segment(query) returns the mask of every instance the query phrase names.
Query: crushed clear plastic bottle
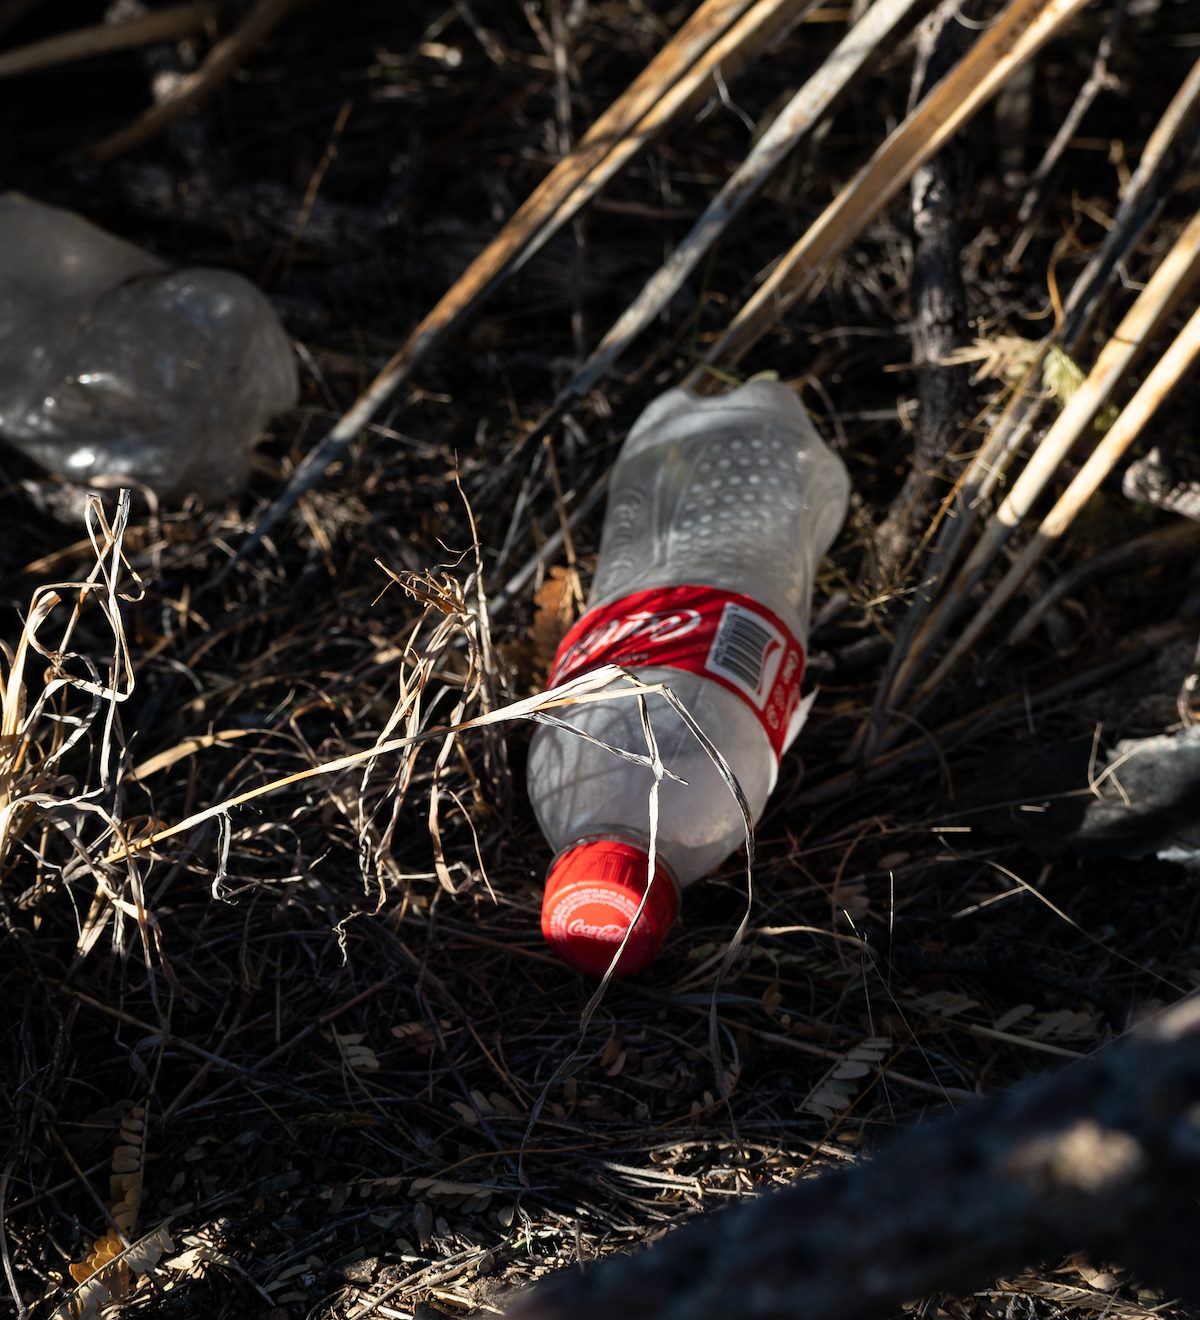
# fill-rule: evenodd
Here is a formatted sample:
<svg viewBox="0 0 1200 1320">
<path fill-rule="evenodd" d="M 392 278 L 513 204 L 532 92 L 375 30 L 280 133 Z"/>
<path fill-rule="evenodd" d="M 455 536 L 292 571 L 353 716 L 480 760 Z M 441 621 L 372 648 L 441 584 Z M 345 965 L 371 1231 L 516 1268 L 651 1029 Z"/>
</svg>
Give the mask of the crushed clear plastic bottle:
<svg viewBox="0 0 1200 1320">
<path fill-rule="evenodd" d="M 11 193 L 0 195 L 0 437 L 43 467 L 71 481 L 95 485 L 139 484 L 170 500 L 192 493 L 211 500 L 233 495 L 247 480 L 255 440 L 270 416 L 296 403 L 299 382 L 290 342 L 273 309 L 259 290 L 235 273 L 210 269 L 173 269 L 154 256 L 102 230 L 76 214 Z"/>
<path fill-rule="evenodd" d="M 757 823 L 777 778 L 778 758 L 803 721 L 799 684 L 815 572 L 845 518 L 850 486 L 844 463 L 822 440 L 795 395 L 781 383 L 754 381 L 723 397 L 701 399 L 677 388 L 656 399 L 639 417 L 615 464 L 589 611 L 563 642 L 551 681 L 563 681 L 609 660 L 627 665 L 646 681 L 666 683 L 730 765 Z M 579 705 L 555 712 L 571 729 L 540 725 L 531 741 L 528 788 L 540 826 L 556 853 L 547 881 L 541 926 L 549 942 L 570 965 L 596 976 L 606 971 L 647 889 L 649 768 L 638 767 L 570 731 L 638 754 L 647 751 L 636 703 L 625 700 Z M 658 869 L 616 971 L 628 975 L 654 957 L 675 915 L 679 889 L 710 872 L 744 842 L 744 821 L 729 788 L 691 730 L 665 700 L 652 694 L 646 701 L 662 761 L 682 782 L 662 780 L 656 841 Z M 663 647 L 679 652 L 669 665 L 654 663 Z M 800 663 L 781 673 L 783 658 L 797 655 Z"/>
</svg>

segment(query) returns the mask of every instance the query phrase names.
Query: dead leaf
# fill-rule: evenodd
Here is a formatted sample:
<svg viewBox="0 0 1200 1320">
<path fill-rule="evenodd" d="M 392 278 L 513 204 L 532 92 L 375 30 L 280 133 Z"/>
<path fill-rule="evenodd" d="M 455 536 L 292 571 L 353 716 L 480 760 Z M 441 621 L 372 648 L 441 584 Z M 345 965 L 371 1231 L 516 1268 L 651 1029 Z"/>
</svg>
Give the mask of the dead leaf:
<svg viewBox="0 0 1200 1320">
<path fill-rule="evenodd" d="M 996 1019 L 992 1028 L 997 1031 L 1005 1031 L 1034 1012 L 1033 1004 L 1022 1004 L 1016 1006 Z"/>
<path fill-rule="evenodd" d="M 549 671 L 560 643 L 573 622 L 576 602 L 580 593 L 577 570 L 557 565 L 551 567 L 541 587 L 535 595 L 535 615 L 530 629 L 531 667 L 537 679 L 544 678 Z"/>
</svg>

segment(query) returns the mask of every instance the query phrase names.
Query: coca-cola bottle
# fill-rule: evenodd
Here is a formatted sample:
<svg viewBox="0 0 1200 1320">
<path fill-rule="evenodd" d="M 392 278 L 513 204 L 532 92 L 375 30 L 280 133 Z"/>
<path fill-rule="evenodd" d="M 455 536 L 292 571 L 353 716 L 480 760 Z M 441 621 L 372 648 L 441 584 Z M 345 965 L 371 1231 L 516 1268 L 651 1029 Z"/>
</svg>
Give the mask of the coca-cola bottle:
<svg viewBox="0 0 1200 1320">
<path fill-rule="evenodd" d="M 790 388 L 760 379 L 715 399 L 671 389 L 642 412 L 615 464 L 589 610 L 562 640 L 550 678 L 551 687 L 605 664 L 619 664 L 647 682 L 665 682 L 732 769 L 756 822 L 776 781 L 780 758 L 802 724 L 801 681 L 814 574 L 844 520 L 850 487 L 844 463 L 822 440 Z M 681 716 L 657 693 L 645 697 L 661 760 L 674 776 L 661 782 L 653 877 L 648 859 L 650 769 L 618 757 L 598 743 L 645 755 L 646 741 L 634 699 L 579 704 L 554 712 L 570 728 L 540 725 L 532 740 L 528 769 L 530 800 L 555 856 L 548 875 L 542 911 L 542 932 L 566 963 L 595 976 L 604 973 L 628 933 L 615 974 L 633 973 L 655 956 L 677 912 L 680 891 L 721 863 L 745 839 L 742 812 L 716 765 Z"/>
</svg>

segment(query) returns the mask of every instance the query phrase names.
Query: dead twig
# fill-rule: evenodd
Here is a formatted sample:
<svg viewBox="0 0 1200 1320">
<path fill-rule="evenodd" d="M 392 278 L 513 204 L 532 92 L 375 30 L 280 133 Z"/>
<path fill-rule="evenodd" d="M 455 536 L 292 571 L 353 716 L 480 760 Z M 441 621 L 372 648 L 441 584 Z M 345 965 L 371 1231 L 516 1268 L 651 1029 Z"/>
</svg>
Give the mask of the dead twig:
<svg viewBox="0 0 1200 1320">
<path fill-rule="evenodd" d="M 1197 309 L 1122 412 L 1009 568 L 919 693 L 917 701 L 938 687 L 979 638 L 1052 544 L 1059 540 L 1111 470 L 1165 400 L 1188 373 L 1200 352 L 1200 309 Z"/>
<path fill-rule="evenodd" d="M 985 31 L 968 53 L 886 139 L 869 161 L 775 267 L 706 354 L 704 362 L 691 373 L 687 383 L 697 385 L 711 377 L 711 368 L 735 365 L 813 284 L 843 250 L 855 240 L 924 163 L 936 154 L 1050 37 L 1083 7 L 1084 0 L 1014 0 Z"/>
<path fill-rule="evenodd" d="M 197 72 L 182 79 L 169 97 L 147 111 L 130 125 L 95 144 L 88 151 L 88 156 L 95 164 L 110 161 L 149 140 L 185 114 L 224 83 L 261 42 L 300 4 L 303 0 L 259 0 L 234 32 L 214 46 Z"/>
<path fill-rule="evenodd" d="M 181 38 L 203 30 L 224 7 L 223 0 L 196 0 L 196 1 L 142 14 L 123 22 L 100 24 L 78 29 L 23 46 L 0 54 L 0 78 L 9 77 L 113 52 Z"/>
<path fill-rule="evenodd" d="M 1064 303 L 1062 323 L 1053 339 L 1045 340 L 1001 414 L 939 510 L 936 539 L 920 575 L 921 587 L 912 597 L 898 628 L 889 659 L 878 685 L 870 716 L 853 742 L 851 754 L 864 764 L 874 752 L 888 711 L 902 700 L 907 687 L 898 681 L 901 670 L 912 674 L 914 648 L 937 601 L 937 585 L 946 581 L 975 526 L 976 520 L 1040 417 L 1046 398 L 1036 385 L 1046 356 L 1056 341 L 1073 354 L 1099 308 L 1119 264 L 1161 208 L 1170 178 L 1193 153 L 1200 134 L 1200 64 L 1198 60 L 1150 135 L 1103 244 L 1076 279 Z"/>
<path fill-rule="evenodd" d="M 1117 89 L 1119 82 L 1109 69 L 1109 60 L 1124 23 L 1126 8 L 1122 0 L 1114 5 L 1108 28 L 1101 40 L 1089 75 L 1034 172 L 1018 211 L 1017 224 L 1023 227 L 1011 249 L 1006 264 L 1011 271 L 1017 269 L 1036 228 L 1033 218 L 1049 180 L 1091 106 L 1102 92 Z"/>
<path fill-rule="evenodd" d="M 1154 530 L 1085 560 L 1063 575 L 1044 593 L 1007 635 L 1005 646 L 1015 646 L 1026 640 L 1041 621 L 1053 608 L 1087 582 L 1099 578 L 1104 578 L 1130 568 L 1140 569 L 1165 558 L 1187 554 L 1200 545 L 1200 525 L 1185 521 Z"/>
<path fill-rule="evenodd" d="M 890 581 L 907 555 L 930 486 L 959 428 L 967 391 L 964 368 L 943 361 L 966 337 L 967 306 L 960 265 L 964 175 L 968 167 L 961 140 L 955 138 L 939 153 L 915 171 L 911 186 L 911 213 L 914 235 L 914 257 L 910 291 L 913 361 L 917 374 L 918 407 L 911 468 L 877 533 L 880 580 Z M 919 33 L 909 110 L 917 105 L 965 52 L 970 36 L 957 0 L 950 0 L 933 13 Z"/>
<path fill-rule="evenodd" d="M 325 472 L 425 357 L 466 320 L 496 288 L 572 218 L 614 174 L 707 90 L 711 78 L 777 35 L 789 23 L 798 20 L 803 4 L 796 0 L 706 0 L 628 89 L 595 121 L 569 156 L 561 160 L 415 329 L 346 413 L 298 466 L 289 483 L 257 521 L 237 552 L 244 559 L 319 480 Z"/>
<path fill-rule="evenodd" d="M 1025 517 L 1062 462 L 1123 379 L 1147 343 L 1184 298 L 1200 275 L 1200 212 L 1185 229 L 1097 357 L 1091 372 L 1063 409 L 991 519 L 956 578 L 933 611 L 899 667 L 892 689 L 893 705 L 908 691 L 923 658 L 943 635 L 1008 538 Z M 917 712 L 963 653 L 961 638 L 949 657 L 921 685 L 909 706 Z"/>
<path fill-rule="evenodd" d="M 737 216 L 791 152 L 829 114 L 867 66 L 932 0 L 881 0 L 866 11 L 807 83 L 795 94 L 754 145 L 668 259 L 649 280 L 560 393 L 551 416 L 555 417 L 594 387 L 662 311 Z M 534 434 L 545 433 L 550 419 L 542 419 Z"/>
<path fill-rule="evenodd" d="M 1076 280 L 1063 305 L 1063 342 L 1071 352 L 1082 338 L 1100 302 L 1097 293 L 1140 236 L 1157 215 L 1165 201 L 1172 178 L 1194 154 L 1200 141 L 1200 58 L 1194 64 L 1149 137 L 1121 198 L 1110 228 L 1101 245 Z"/>
</svg>

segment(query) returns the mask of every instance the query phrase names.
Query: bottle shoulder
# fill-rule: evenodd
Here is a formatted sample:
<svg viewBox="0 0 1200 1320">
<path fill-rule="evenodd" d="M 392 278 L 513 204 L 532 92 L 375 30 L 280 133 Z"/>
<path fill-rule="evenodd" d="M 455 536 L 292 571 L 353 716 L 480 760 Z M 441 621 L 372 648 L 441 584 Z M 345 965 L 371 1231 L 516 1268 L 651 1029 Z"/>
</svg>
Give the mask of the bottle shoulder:
<svg viewBox="0 0 1200 1320">
<path fill-rule="evenodd" d="M 650 405 L 635 425 L 614 469 L 591 604 L 607 604 L 635 591 L 688 584 L 709 585 L 749 597 L 770 609 L 802 640 L 815 568 L 843 521 L 850 481 L 840 457 L 822 440 L 793 393 L 780 384 L 762 380 L 721 398 L 696 399 L 681 390 L 670 391 Z"/>
</svg>

